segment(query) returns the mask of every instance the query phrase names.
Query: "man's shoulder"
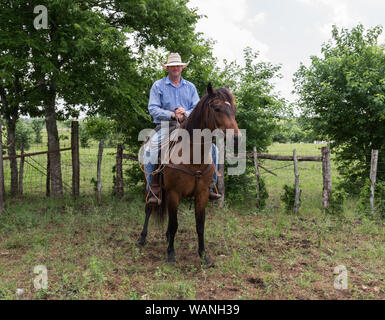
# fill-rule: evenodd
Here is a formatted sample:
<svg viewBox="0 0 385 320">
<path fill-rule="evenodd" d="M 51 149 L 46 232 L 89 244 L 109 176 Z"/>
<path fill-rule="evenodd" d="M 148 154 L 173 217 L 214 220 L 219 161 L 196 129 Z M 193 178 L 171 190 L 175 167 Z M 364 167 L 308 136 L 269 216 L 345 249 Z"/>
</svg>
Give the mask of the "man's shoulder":
<svg viewBox="0 0 385 320">
<path fill-rule="evenodd" d="M 195 85 L 191 82 L 185 79 L 183 79 L 185 85 L 194 89 L 196 89 Z"/>
<path fill-rule="evenodd" d="M 164 78 L 157 80 L 153 83 L 153 88 L 156 87 L 154 88 L 158 88 L 166 83 L 167 77 L 164 77 Z"/>
</svg>

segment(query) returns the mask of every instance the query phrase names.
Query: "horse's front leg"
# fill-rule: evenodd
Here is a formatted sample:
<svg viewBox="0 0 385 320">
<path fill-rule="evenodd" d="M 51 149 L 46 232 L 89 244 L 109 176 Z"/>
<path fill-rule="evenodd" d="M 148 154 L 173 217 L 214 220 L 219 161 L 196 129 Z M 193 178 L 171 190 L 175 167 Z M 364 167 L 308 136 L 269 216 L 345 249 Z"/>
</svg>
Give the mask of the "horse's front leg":
<svg viewBox="0 0 385 320">
<path fill-rule="evenodd" d="M 202 262 L 206 267 L 210 267 L 214 266 L 212 261 L 207 255 L 205 251 L 204 237 L 205 221 L 205 208 L 207 204 L 207 200 L 206 202 L 205 200 L 206 204 L 198 200 L 195 204 L 195 214 L 196 226 L 196 230 L 198 237 L 198 253 L 202 260 Z"/>
<path fill-rule="evenodd" d="M 168 225 L 167 234 L 168 242 L 167 257 L 167 261 L 172 263 L 176 262 L 175 256 L 174 243 L 175 234 L 176 234 L 178 227 L 177 213 L 178 209 L 179 200 L 177 195 L 175 194 L 170 193 L 167 200 L 168 206 Z"/>
<path fill-rule="evenodd" d="M 143 247 L 145 245 L 146 241 L 147 234 L 148 230 L 148 224 L 150 216 L 152 211 L 152 207 L 150 205 L 146 204 L 145 209 L 145 215 L 146 213 L 145 219 L 144 226 L 137 244 L 139 247 Z"/>
</svg>

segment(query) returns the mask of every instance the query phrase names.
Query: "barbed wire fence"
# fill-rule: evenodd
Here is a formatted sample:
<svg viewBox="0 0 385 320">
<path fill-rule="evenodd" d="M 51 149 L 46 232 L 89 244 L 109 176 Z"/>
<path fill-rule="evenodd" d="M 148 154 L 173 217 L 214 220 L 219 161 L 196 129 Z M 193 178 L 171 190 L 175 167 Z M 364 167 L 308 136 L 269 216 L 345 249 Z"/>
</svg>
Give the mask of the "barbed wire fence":
<svg viewBox="0 0 385 320">
<path fill-rule="evenodd" d="M 269 182 L 273 183 L 276 176 L 280 181 L 281 185 L 286 184 L 295 186 L 295 196 L 294 213 L 298 212 L 299 206 L 298 199 L 300 198 L 308 203 L 313 203 L 321 202 L 321 206 L 322 210 L 329 208 L 331 204 L 332 194 L 332 177 L 338 175 L 337 165 L 330 160 L 336 154 L 331 154 L 329 146 L 320 148 L 320 156 L 310 155 L 312 156 L 296 156 L 296 150 L 293 150 L 293 156 L 283 155 L 257 154 L 255 147 L 254 152 L 247 154 L 247 158 L 253 158 L 255 168 L 257 197 L 257 207 L 259 200 L 259 178 L 269 176 Z M 385 173 L 385 170 L 378 170 L 378 167 L 385 168 L 385 153 L 379 153 L 378 150 L 372 150 L 371 154 L 368 155 L 364 169 L 369 172 L 367 177 L 370 181 L 370 196 L 367 201 L 373 214 L 376 209 L 376 202 L 375 195 L 377 174 Z M 288 177 L 288 170 L 291 170 L 291 177 Z M 280 174 L 280 171 L 285 171 L 285 174 Z M 274 194 L 273 196 L 276 197 L 281 195 Z M 382 202 L 385 199 L 377 199 Z M 274 164 L 279 161 L 280 165 Z M 260 159 L 266 159 L 262 161 L 262 165 Z"/>
<path fill-rule="evenodd" d="M 133 161 L 137 161 L 137 156 L 124 153 L 122 144 L 104 143 L 102 158 L 98 155 L 99 141 L 91 141 L 87 143 L 79 143 L 78 121 L 73 121 L 71 128 L 60 128 L 60 149 L 53 152 L 60 152 L 62 181 L 64 194 L 77 196 L 82 195 L 96 196 L 100 200 L 101 194 L 114 194 L 120 197 L 124 196 L 124 188 L 123 165 L 127 165 Z M 319 201 L 320 197 L 303 189 L 305 185 L 313 190 L 320 190 L 323 210 L 329 206 L 332 189 L 331 180 L 337 169 L 331 164 L 330 147 L 322 147 L 320 155 L 302 155 L 293 150 L 293 155 L 258 154 L 255 147 L 253 152 L 246 155 L 248 159 L 254 160 L 256 180 L 256 200 L 258 204 L 260 193 L 258 180 L 265 176 L 281 176 L 277 178 L 282 180 L 281 172 L 285 172 L 283 176 L 287 184 L 295 186 L 295 200 L 294 212 L 298 213 L 300 196 L 314 203 Z M 33 144 L 28 152 L 23 152 L 16 156 L 18 171 L 19 195 L 38 196 L 49 196 L 50 190 L 49 151 L 40 149 L 47 143 L 45 139 L 39 144 Z M 385 165 L 385 154 L 379 154 L 377 150 L 373 150 L 370 156 L 370 173 L 371 189 L 370 205 L 373 211 L 376 203 L 374 196 L 377 173 L 383 173 L 383 171 L 377 171 L 378 165 Z M 9 161 L 12 157 L 3 157 L 5 194 L 9 198 L 10 192 L 11 171 Z M 219 182 L 219 192 L 224 194 L 224 184 Z M 289 169 L 292 173 L 290 179 Z"/>
<path fill-rule="evenodd" d="M 60 149 L 52 152 L 60 153 L 61 172 L 63 191 L 63 195 L 95 195 L 97 182 L 98 141 L 90 141 L 79 145 L 78 122 L 74 120 L 72 128 L 60 128 Z M 40 197 L 49 196 L 50 192 L 50 188 L 49 151 L 47 149 L 47 137 L 43 135 L 43 140 L 39 143 L 32 143 L 27 152 L 22 152 L 15 157 L 3 156 L 4 186 L 5 199 L 11 197 L 11 175 L 10 160 L 14 158 L 17 164 L 18 186 L 18 194 L 12 196 L 16 197 L 25 196 L 36 196 Z M 116 164 L 116 145 L 106 144 L 103 151 L 100 180 L 102 181 L 102 190 L 103 194 L 112 194 L 114 187 L 113 169 Z M 74 157 L 78 157 L 77 173 L 74 167 Z M 77 131 L 74 136 L 74 125 Z M 78 146 L 74 150 L 74 144 Z"/>
</svg>

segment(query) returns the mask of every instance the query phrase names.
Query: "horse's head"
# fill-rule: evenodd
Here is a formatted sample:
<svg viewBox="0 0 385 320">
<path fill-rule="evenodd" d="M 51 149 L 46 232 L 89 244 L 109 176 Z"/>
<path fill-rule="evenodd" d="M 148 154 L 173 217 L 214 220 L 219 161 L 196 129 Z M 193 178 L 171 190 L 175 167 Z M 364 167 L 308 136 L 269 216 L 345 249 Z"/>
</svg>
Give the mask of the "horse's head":
<svg viewBox="0 0 385 320">
<path fill-rule="evenodd" d="M 234 139 L 235 147 L 238 142 L 238 140 L 242 135 L 235 120 L 236 108 L 234 96 L 228 88 L 224 88 L 214 89 L 210 83 L 207 88 L 207 94 L 203 96 L 186 121 L 182 126 L 187 129 L 191 137 L 193 136 L 193 129 L 207 129 L 214 131 L 217 129 L 222 130 L 225 134 L 227 130 L 233 129 Z"/>
<path fill-rule="evenodd" d="M 242 136 L 235 118 L 236 110 L 235 99 L 231 91 L 227 88 L 222 88 L 214 89 L 209 82 L 207 89 L 207 95 L 203 99 L 207 100 L 205 108 L 205 114 L 207 121 L 206 123 L 208 128 L 212 131 L 218 129 L 219 129 L 226 133 L 227 130 L 233 130 L 234 134 L 234 140 L 236 144 L 241 136 Z"/>
</svg>

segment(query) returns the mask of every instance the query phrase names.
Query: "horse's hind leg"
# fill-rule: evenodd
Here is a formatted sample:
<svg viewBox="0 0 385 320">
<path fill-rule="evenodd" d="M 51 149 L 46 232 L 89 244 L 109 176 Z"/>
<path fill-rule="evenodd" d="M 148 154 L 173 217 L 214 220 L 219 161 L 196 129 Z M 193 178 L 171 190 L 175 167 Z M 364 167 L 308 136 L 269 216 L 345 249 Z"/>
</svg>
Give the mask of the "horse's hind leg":
<svg viewBox="0 0 385 320">
<path fill-rule="evenodd" d="M 168 223 L 167 236 L 168 240 L 167 259 L 168 262 L 174 262 L 176 261 L 175 257 L 174 244 L 174 239 L 178 228 L 177 211 L 178 205 L 178 201 L 176 197 L 170 197 L 168 200 Z"/>
<path fill-rule="evenodd" d="M 145 209 L 145 215 L 146 213 L 144 225 L 139 239 L 137 245 L 141 247 L 145 245 L 146 241 L 147 234 L 148 230 L 148 224 L 150 216 L 152 211 L 152 207 L 150 205 L 146 204 Z"/>
<path fill-rule="evenodd" d="M 166 233 L 166 235 L 165 233 L 167 244 L 169 242 L 170 238 L 170 232 L 168 227 Z"/>
</svg>

